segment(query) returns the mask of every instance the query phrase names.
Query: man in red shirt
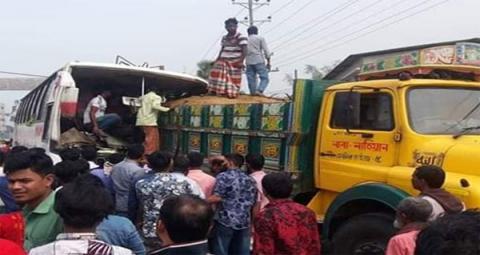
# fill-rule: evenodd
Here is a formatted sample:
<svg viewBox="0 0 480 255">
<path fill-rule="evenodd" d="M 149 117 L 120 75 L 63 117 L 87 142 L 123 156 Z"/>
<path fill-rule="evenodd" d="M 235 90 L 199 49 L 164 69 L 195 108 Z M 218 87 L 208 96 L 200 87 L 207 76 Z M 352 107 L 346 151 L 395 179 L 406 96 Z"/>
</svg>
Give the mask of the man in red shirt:
<svg viewBox="0 0 480 255">
<path fill-rule="evenodd" d="M 272 173 L 265 176 L 262 181 L 263 190 L 270 202 L 265 207 L 263 211 L 259 213 L 255 220 L 254 225 L 255 228 L 253 254 L 287 254 L 310 255 L 316 255 L 320 254 L 320 240 L 317 225 L 316 217 L 314 212 L 304 206 L 294 202 L 289 198 L 293 188 L 293 184 L 288 174 L 284 173 Z"/>
</svg>

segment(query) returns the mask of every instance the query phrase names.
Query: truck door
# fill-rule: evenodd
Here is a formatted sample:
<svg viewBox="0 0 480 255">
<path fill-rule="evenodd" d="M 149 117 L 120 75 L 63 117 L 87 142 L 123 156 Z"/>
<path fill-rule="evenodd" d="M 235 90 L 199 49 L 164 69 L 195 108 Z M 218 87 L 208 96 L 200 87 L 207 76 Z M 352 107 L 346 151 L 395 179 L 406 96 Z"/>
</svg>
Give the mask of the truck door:
<svg viewBox="0 0 480 255">
<path fill-rule="evenodd" d="M 318 156 L 319 162 L 320 175 L 318 179 L 321 188 L 336 191 L 341 191 L 359 183 L 371 181 L 386 181 L 388 168 L 394 165 L 396 148 L 394 139 L 396 130 L 395 119 L 394 95 L 391 90 L 367 89 L 349 91 L 334 91 L 328 98 L 322 127 L 320 151 Z"/>
</svg>

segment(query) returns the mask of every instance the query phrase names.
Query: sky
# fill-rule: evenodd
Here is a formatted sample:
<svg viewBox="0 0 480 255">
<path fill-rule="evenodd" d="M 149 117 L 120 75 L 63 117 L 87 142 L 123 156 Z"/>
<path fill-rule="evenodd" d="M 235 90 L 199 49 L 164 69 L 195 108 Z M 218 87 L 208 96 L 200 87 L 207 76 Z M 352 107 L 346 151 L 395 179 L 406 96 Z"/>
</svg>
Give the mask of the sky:
<svg viewBox="0 0 480 255">
<path fill-rule="evenodd" d="M 110 63 L 114 62 L 116 55 L 120 55 L 139 65 L 146 61 L 151 65 L 165 65 L 166 70 L 195 74 L 198 62 L 203 59 L 214 59 L 218 53 L 220 36 L 224 33 L 223 21 L 227 18 L 236 16 L 241 21 L 248 13 L 239 5 L 235 5 L 229 0 L 103 0 L 99 1 L 61 0 L 44 0 L 40 1 L 3 1 L 0 10 L 0 71 L 17 72 L 44 75 L 49 75 L 68 62 L 77 60 Z M 259 34 L 264 36 L 274 54 L 271 65 L 279 71 L 271 73 L 271 80 L 267 93 L 284 93 L 292 88 L 284 79 L 286 74 L 292 75 L 297 68 L 300 78 L 309 76 L 304 73 L 305 65 L 327 66 L 352 54 L 413 45 L 479 37 L 478 20 L 479 0 L 270 0 L 269 5 L 259 7 L 254 13 L 255 19 L 264 20 L 271 15 L 271 21 L 259 25 Z M 23 93 L 0 92 L 0 100 L 9 104 Z M 246 35 L 246 26 L 240 25 L 238 30 Z M 267 0 L 258 0 L 259 4 Z"/>
</svg>

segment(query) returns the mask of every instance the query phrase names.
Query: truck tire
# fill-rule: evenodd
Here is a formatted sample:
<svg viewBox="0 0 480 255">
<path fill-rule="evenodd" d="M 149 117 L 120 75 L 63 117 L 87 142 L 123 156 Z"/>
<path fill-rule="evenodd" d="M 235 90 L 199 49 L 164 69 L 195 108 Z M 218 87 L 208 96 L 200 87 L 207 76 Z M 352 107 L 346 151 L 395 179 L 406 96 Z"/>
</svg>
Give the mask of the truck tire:
<svg viewBox="0 0 480 255">
<path fill-rule="evenodd" d="M 388 241 L 395 231 L 393 227 L 394 216 L 384 213 L 367 213 L 352 217 L 342 224 L 334 234 L 332 239 L 333 249 L 333 254 L 343 255 L 346 254 L 384 254 L 385 252 Z"/>
</svg>

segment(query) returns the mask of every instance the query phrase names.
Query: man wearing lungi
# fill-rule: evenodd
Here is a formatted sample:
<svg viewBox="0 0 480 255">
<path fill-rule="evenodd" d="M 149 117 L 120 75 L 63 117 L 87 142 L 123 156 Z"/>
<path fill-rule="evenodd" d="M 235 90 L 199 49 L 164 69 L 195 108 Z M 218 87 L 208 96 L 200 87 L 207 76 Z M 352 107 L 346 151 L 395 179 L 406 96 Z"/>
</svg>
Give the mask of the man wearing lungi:
<svg viewBox="0 0 480 255">
<path fill-rule="evenodd" d="M 237 32 L 238 21 L 234 18 L 230 18 L 225 21 L 225 27 L 228 33 L 222 37 L 221 46 L 222 46 L 218 56 L 210 73 L 208 91 L 212 94 L 226 96 L 229 98 L 237 98 L 241 85 L 241 81 L 242 69 L 245 67 L 243 63 L 247 52 L 248 39 Z"/>
</svg>

